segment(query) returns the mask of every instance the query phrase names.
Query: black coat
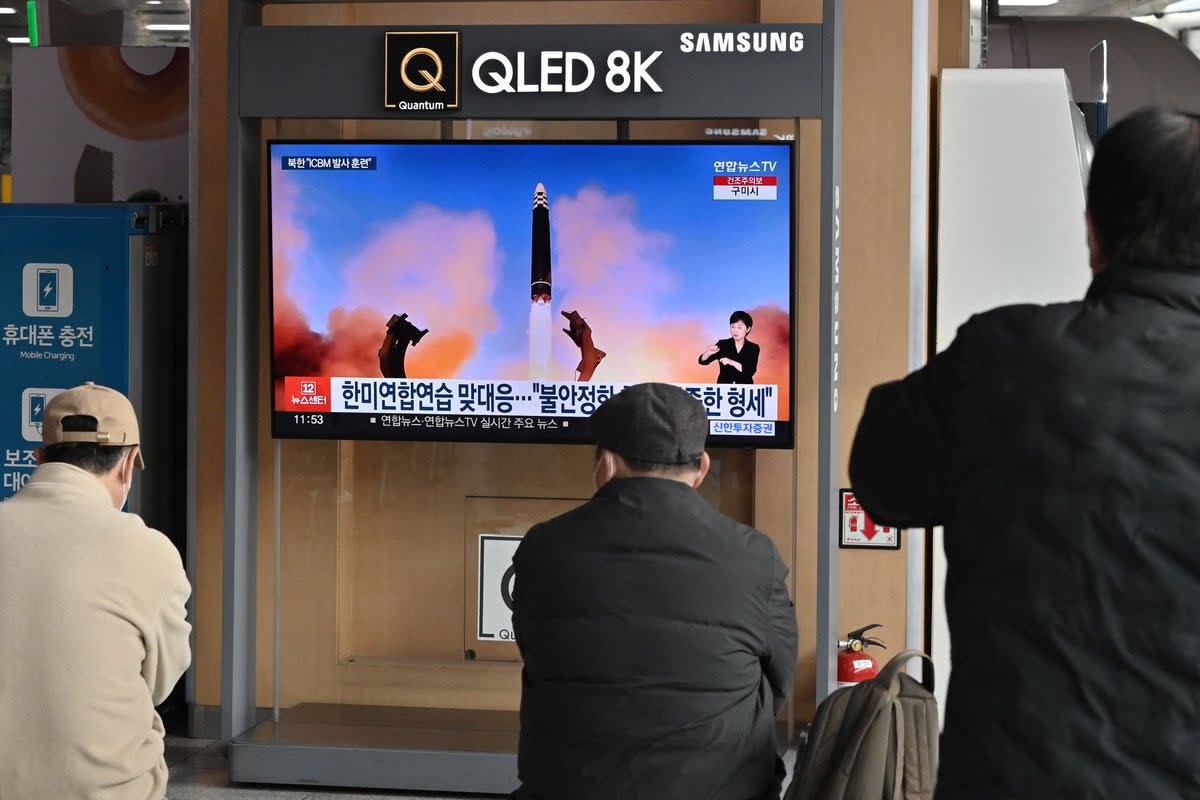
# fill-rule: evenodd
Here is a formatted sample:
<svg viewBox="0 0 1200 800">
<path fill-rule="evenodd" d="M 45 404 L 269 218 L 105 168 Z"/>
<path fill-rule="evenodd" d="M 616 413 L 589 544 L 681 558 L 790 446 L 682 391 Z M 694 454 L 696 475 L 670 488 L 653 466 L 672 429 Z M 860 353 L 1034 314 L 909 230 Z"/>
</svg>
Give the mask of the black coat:
<svg viewBox="0 0 1200 800">
<path fill-rule="evenodd" d="M 946 712 L 937 800 L 1074 799 L 1153 800 L 1200 797 L 1200 271 L 1115 267 L 1098 276 L 1082 303 L 1002 308 L 970 319 L 947 350 L 903 381 L 873 389 L 851 455 L 851 478 L 857 497 L 877 521 L 898 525 L 945 525 L 946 593 L 953 666 Z"/>
<path fill-rule="evenodd" d="M 634 478 L 610 481 L 583 507 L 532 528 L 517 549 L 513 624 L 524 661 L 519 764 L 525 795 L 546 800 L 749 800 L 779 793 L 774 719 L 792 689 L 797 650 L 795 613 L 786 588 L 787 569 L 773 543 L 764 534 L 721 515 L 691 487 L 664 479 Z"/>
<path fill-rule="evenodd" d="M 720 358 L 728 358 L 742 365 L 742 369 L 723 364 L 719 365 L 717 384 L 754 384 L 753 378 L 757 371 L 761 346 L 747 339 L 743 340 L 743 349 L 739 352 L 732 337 L 716 341 L 718 352 L 706 357 L 702 355 L 698 358 L 699 365 L 707 365 Z"/>
</svg>

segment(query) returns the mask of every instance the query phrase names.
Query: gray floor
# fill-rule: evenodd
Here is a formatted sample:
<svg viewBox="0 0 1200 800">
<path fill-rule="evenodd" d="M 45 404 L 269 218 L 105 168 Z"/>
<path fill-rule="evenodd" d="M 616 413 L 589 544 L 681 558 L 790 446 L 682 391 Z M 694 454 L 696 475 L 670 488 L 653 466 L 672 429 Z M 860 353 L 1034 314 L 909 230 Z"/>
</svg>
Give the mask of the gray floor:
<svg viewBox="0 0 1200 800">
<path fill-rule="evenodd" d="M 170 776 L 167 795 L 168 800 L 316 800 L 323 798 L 342 800 L 463 800 L 470 798 L 495 798 L 495 796 L 432 794 L 413 794 L 401 792 L 384 792 L 364 793 L 360 790 L 333 791 L 329 790 L 316 791 L 303 787 L 231 785 L 223 747 L 220 743 L 208 740 L 167 737 L 166 760 L 170 770 Z M 793 747 L 784 757 L 790 775 L 797 754 Z"/>
<path fill-rule="evenodd" d="M 334 791 L 328 790 L 316 791 L 303 787 L 253 786 L 231 785 L 223 746 L 215 741 L 168 737 L 166 748 L 166 759 L 170 772 L 167 800 L 313 800 L 328 798 L 342 800 L 412 800 L 430 798 L 441 800 L 463 800 L 471 796 L 438 794 L 415 795 L 401 792 L 384 792 L 364 793 L 360 790 Z"/>
</svg>

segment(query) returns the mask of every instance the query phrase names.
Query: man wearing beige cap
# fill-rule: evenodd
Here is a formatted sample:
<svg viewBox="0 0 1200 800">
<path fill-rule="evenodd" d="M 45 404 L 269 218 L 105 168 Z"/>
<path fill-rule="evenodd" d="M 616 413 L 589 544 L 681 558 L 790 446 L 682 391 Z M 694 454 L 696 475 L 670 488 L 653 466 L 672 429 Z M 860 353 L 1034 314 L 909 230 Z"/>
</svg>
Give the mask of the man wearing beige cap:
<svg viewBox="0 0 1200 800">
<path fill-rule="evenodd" d="M 161 533 L 146 526 L 139 516 L 123 512 L 136 468 L 143 467 L 137 418 L 128 399 L 116 390 L 89 383 L 55 395 L 44 411 L 39 465 L 24 488 L 0 506 L 0 798 L 10 800 L 163 800 L 167 782 L 162 723 L 154 707 L 165 699 L 190 663 L 189 632 L 185 606 L 191 590 L 176 547 Z"/>
<path fill-rule="evenodd" d="M 697 491 L 710 468 L 705 446 L 710 424 L 704 406 L 685 390 L 666 384 L 638 384 L 610 398 L 592 416 L 595 496 L 580 508 L 530 529 L 515 554 L 514 631 L 524 660 L 519 758 L 520 800 L 778 800 L 783 769 L 776 753 L 775 720 L 791 692 L 797 655 L 796 615 L 786 587 L 787 569 L 772 541 L 759 531 L 720 514 Z"/>
</svg>

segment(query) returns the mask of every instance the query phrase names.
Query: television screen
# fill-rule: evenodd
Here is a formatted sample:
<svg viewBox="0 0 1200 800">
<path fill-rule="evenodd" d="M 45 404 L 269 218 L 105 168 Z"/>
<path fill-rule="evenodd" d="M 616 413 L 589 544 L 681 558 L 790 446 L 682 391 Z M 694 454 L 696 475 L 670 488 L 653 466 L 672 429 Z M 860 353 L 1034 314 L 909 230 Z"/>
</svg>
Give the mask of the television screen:
<svg viewBox="0 0 1200 800">
<path fill-rule="evenodd" d="M 651 381 L 679 384 L 709 409 L 711 446 L 790 447 L 792 439 L 792 149 L 790 144 L 641 143 L 274 142 L 269 143 L 272 271 L 273 436 L 305 438 L 578 443 L 589 441 L 586 417 L 627 384 Z"/>
</svg>

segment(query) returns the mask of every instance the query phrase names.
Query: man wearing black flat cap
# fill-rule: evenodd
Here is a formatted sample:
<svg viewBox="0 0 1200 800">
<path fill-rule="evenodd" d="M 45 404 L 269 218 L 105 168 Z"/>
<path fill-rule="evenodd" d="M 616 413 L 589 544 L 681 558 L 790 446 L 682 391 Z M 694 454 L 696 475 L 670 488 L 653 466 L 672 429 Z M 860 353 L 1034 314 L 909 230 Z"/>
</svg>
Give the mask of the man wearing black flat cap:
<svg viewBox="0 0 1200 800">
<path fill-rule="evenodd" d="M 797 650 L 796 615 L 786 587 L 787 569 L 770 538 L 717 512 L 697 491 L 710 466 L 704 449 L 710 423 L 704 406 L 686 391 L 666 384 L 637 384 L 610 398 L 591 417 L 596 495 L 580 508 L 531 528 L 515 554 L 514 630 L 524 660 L 519 769 L 522 786 L 512 797 L 533 800 L 765 800 L 778 797 L 783 770 L 776 754 L 775 717 L 786 704 L 793 682 Z"/>
</svg>

